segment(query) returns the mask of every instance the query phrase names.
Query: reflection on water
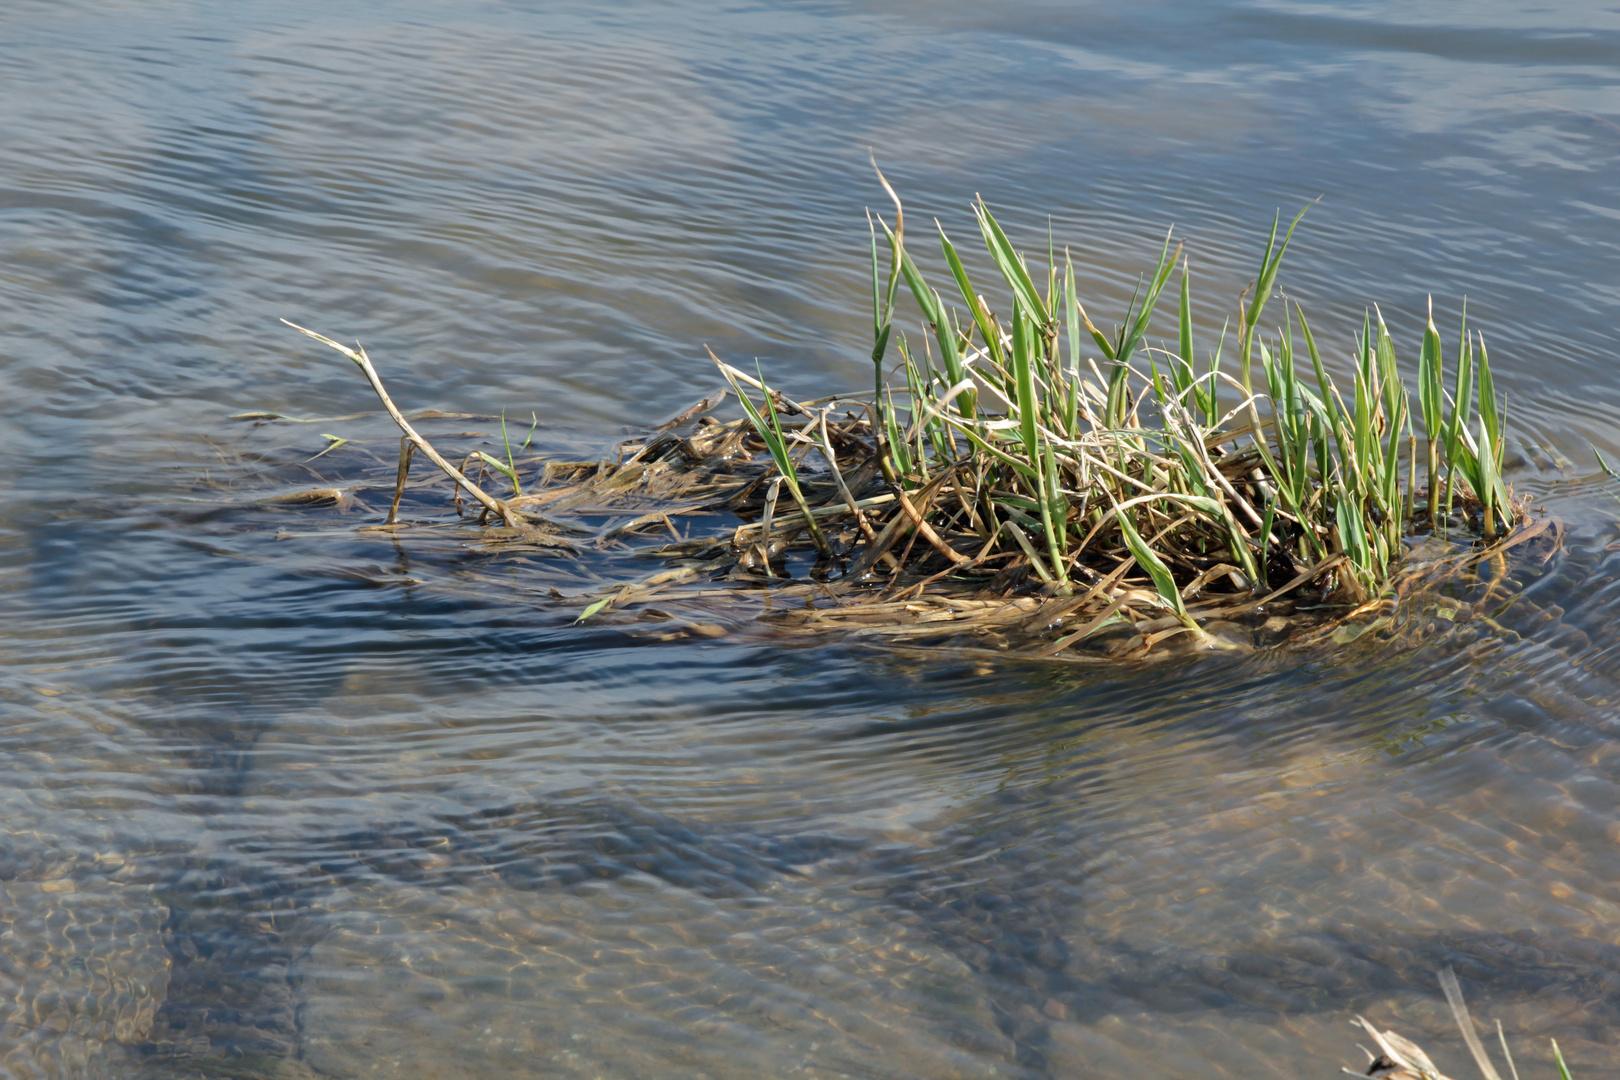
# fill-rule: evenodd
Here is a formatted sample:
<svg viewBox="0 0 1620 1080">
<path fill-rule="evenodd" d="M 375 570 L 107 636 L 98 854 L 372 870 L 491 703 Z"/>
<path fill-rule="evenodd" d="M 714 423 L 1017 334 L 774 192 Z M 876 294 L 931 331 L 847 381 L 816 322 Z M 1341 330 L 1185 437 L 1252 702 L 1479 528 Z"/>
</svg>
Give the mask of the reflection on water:
<svg viewBox="0 0 1620 1080">
<path fill-rule="evenodd" d="M 1586 443 L 1613 450 L 1620 397 L 1612 386 L 1616 17 L 1577 5 L 1526 15 L 1518 5 L 1147 4 L 621 6 L 277 5 L 276 13 L 135 0 L 116 5 L 17 3 L 0 13 L 0 452 L 0 1077 L 933 1076 L 1288 1076 L 1354 1061 L 1352 1010 L 1426 1042 L 1452 1074 L 1467 1073 L 1431 973 L 1454 965 L 1480 1017 L 1502 1017 L 1532 1075 L 1555 1034 L 1581 1075 L 1603 1075 L 1620 1022 L 1620 746 L 1615 727 L 1620 568 L 1609 548 L 1616 505 Z M 1093 293 L 1123 304 L 1161 227 L 1178 222 L 1206 297 L 1239 292 L 1264 215 L 1326 193 L 1291 252 L 1285 283 L 1339 343 L 1372 299 L 1408 342 L 1429 288 L 1448 312 L 1466 295 L 1513 406 L 1511 480 L 1571 526 L 1564 552 L 1521 573 L 1522 599 L 1494 616 L 1387 645 L 1081 672 L 1019 662 L 985 668 L 832 642 L 788 643 L 733 620 L 727 636 L 662 642 L 633 626 L 573 627 L 582 594 L 632 571 L 633 553 L 571 559 L 487 549 L 446 528 L 369 534 L 388 497 L 373 485 L 334 509 L 265 505 L 263 496 L 387 473 L 398 439 L 351 372 L 272 327 L 280 314 L 366 341 L 401 402 L 464 412 L 428 431 L 496 445 L 499 412 L 535 417 L 544 453 L 585 459 L 713 388 L 697 346 L 764 359 L 788 388 L 863 385 L 861 246 L 871 145 L 921 220 L 965 233 L 962 203 L 980 190 L 1031 245 L 1046 212 Z M 444 485 L 422 479 L 407 512 L 445 520 Z M 224 418 L 245 409 L 338 420 L 257 426 Z"/>
</svg>

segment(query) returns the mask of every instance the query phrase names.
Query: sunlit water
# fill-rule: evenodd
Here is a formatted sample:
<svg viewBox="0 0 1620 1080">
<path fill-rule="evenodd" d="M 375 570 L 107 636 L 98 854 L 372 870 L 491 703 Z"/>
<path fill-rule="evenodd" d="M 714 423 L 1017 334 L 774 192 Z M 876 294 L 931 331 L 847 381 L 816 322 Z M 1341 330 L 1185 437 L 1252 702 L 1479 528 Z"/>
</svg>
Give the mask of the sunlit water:
<svg viewBox="0 0 1620 1080">
<path fill-rule="evenodd" d="M 1615 349 L 1620 16 L 1598 5 L 1225 3 L 708 5 L 12 3 L 0 10 L 0 716 L 0 1075 L 8 1077 L 853 1077 L 1300 1076 L 1356 1062 L 1354 1011 L 1427 1042 L 1454 1076 L 1469 1074 L 1432 973 L 1453 964 L 1478 1012 L 1517 1033 L 1520 1070 L 1543 1077 L 1553 1034 L 1584 1078 L 1612 1071 L 1620 1022 L 1620 567 L 1607 549 L 1619 507 L 1587 444 L 1620 454 Z M 430 434 L 496 430 L 490 413 L 537 418 L 536 445 L 559 456 L 593 456 L 714 388 L 702 343 L 807 392 L 866 386 L 863 207 L 884 204 L 866 161 L 870 147 L 906 198 L 914 236 L 937 217 L 965 242 L 978 191 L 1031 249 L 1051 230 L 1110 317 L 1171 224 L 1187 240 L 1210 339 L 1252 271 L 1270 215 L 1318 197 L 1282 274 L 1341 362 L 1365 304 L 1376 301 L 1409 356 L 1428 292 L 1450 335 L 1464 294 L 1512 406 L 1511 482 L 1566 522 L 1571 539 L 1492 632 L 1403 648 L 1207 660 L 1085 673 L 1017 663 L 984 669 L 836 643 L 785 642 L 744 624 L 727 637 L 661 642 L 630 627 L 570 625 L 602 565 L 491 553 L 452 537 L 370 535 L 387 491 L 346 510 L 266 508 L 261 496 L 388 471 L 398 439 L 350 365 L 275 323 L 280 315 L 367 343 L 404 404 L 479 415 L 431 424 Z M 226 417 L 248 409 L 349 420 L 256 426 Z M 413 491 L 412 513 L 445 516 L 443 486 Z"/>
</svg>

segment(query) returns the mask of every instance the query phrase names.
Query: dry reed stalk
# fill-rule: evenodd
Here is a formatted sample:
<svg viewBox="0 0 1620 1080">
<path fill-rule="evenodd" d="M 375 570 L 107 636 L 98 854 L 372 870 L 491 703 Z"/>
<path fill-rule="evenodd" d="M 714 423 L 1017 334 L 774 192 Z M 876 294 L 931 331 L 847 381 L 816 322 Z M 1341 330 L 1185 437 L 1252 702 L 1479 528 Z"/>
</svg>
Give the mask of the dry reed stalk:
<svg viewBox="0 0 1620 1080">
<path fill-rule="evenodd" d="M 283 319 L 285 324 L 335 349 L 353 361 L 362 371 L 387 412 L 409 441 L 462 488 L 488 510 L 500 516 L 507 526 L 517 528 L 523 523 L 503 501 L 490 496 L 442 457 L 427 441 L 418 434 L 391 399 L 363 347 L 354 350 L 320 334 Z M 408 460 L 402 452 L 400 470 L 402 477 L 408 470 Z"/>
</svg>

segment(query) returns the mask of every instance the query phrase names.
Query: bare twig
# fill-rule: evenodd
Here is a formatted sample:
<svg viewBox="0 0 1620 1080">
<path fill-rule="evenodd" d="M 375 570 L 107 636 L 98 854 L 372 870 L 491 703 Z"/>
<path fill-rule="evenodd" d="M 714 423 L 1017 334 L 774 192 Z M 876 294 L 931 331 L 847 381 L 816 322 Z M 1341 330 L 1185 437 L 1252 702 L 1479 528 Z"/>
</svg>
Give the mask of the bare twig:
<svg viewBox="0 0 1620 1080">
<path fill-rule="evenodd" d="M 396 521 L 398 511 L 408 476 L 409 467 L 414 450 L 414 444 L 408 436 L 402 436 L 401 441 L 396 485 L 385 525 L 393 525 Z"/>
<path fill-rule="evenodd" d="M 352 349 L 316 332 L 282 319 L 283 323 L 335 349 L 356 363 L 364 374 L 386 410 L 410 442 L 488 511 L 497 515 L 511 528 L 523 528 L 523 519 L 502 500 L 490 496 L 441 456 L 411 425 L 392 401 L 363 347 Z"/>
</svg>

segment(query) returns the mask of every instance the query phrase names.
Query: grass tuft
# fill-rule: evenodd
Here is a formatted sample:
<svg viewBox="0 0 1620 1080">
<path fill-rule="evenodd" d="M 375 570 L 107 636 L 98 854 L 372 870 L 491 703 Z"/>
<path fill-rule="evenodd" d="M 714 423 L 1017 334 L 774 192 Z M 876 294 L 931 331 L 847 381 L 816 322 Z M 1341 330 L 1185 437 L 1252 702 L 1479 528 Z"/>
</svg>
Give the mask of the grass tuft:
<svg viewBox="0 0 1620 1080">
<path fill-rule="evenodd" d="M 1241 585 L 1258 594 L 1331 559 L 1318 584 L 1357 601 L 1376 596 L 1388 585 L 1404 539 L 1426 532 L 1470 532 L 1492 542 L 1517 519 L 1501 476 L 1505 428 L 1482 339 L 1462 329 L 1450 394 L 1439 333 L 1430 317 L 1418 351 L 1417 380 L 1426 456 L 1420 468 L 1411 400 L 1383 316 L 1371 311 L 1352 353 L 1354 375 L 1342 389 L 1328 374 L 1302 308 L 1289 304 L 1268 334 L 1263 318 L 1291 240 L 1308 207 L 1283 232 L 1275 219 L 1241 317 L 1237 379 L 1222 370 L 1220 343 L 1200 366 L 1193 328 L 1190 262 L 1169 238 L 1111 335 L 1100 330 L 1077 295 L 1070 258 L 1060 264 L 1049 242 L 1046 267 L 1034 273 L 982 199 L 972 207 L 1006 314 L 998 317 L 941 228 L 941 252 L 966 313 L 948 309 L 904 246 L 901 203 L 885 181 L 896 208 L 894 229 L 876 219 L 889 246 L 888 299 L 877 286 L 883 277 L 873 230 L 874 360 L 880 367 L 892 333 L 895 283 L 906 282 L 941 360 L 920 359 L 900 333 L 901 381 L 879 383 L 873 428 L 886 475 L 898 486 L 921 484 L 942 467 L 970 470 L 980 481 L 970 489 L 957 487 L 956 517 L 978 521 L 999 535 L 1005 522 L 1041 539 L 1042 557 L 1025 553 L 1032 571 L 1059 591 L 1069 588 L 1072 569 L 1126 550 L 1150 576 L 1168 608 L 1182 610 L 1182 590 L 1222 557 L 1242 568 Z M 1181 270 L 1175 348 L 1148 346 L 1149 328 L 1178 263 Z"/>
<path fill-rule="evenodd" d="M 1379 1050 L 1377 1054 L 1363 1048 L 1369 1060 L 1365 1074 L 1343 1067 L 1341 1072 L 1354 1076 L 1370 1076 L 1388 1080 L 1447 1080 L 1423 1050 L 1410 1040 L 1392 1031 L 1381 1031 L 1363 1017 L 1357 1016 L 1353 1023 L 1370 1035 Z M 1448 967 L 1437 973 L 1453 1017 L 1475 1064 L 1484 1080 L 1503 1080 L 1484 1047 L 1464 999 L 1458 979 L 1453 969 Z M 1502 1052 L 1512 1080 L 1520 1079 L 1500 1021 L 1495 1024 Z M 1560 1080 L 1573 1080 L 1556 1041 L 1551 1040 L 1551 1050 Z"/>
<path fill-rule="evenodd" d="M 1533 523 L 1502 482 L 1506 424 L 1483 338 L 1463 321 L 1449 359 L 1431 312 L 1414 353 L 1415 408 L 1394 340 L 1377 308 L 1368 310 L 1342 379 L 1331 377 L 1303 307 L 1270 307 L 1286 252 L 1308 206 L 1285 229 L 1275 216 L 1251 287 L 1238 299 L 1235 364 L 1225 355 L 1230 319 L 1215 342 L 1196 340 L 1191 259 L 1169 234 L 1113 330 L 1106 333 L 1078 294 L 1072 257 L 1047 237 L 1043 265 L 1018 250 L 982 198 L 971 206 L 991 275 L 977 283 L 957 247 L 935 222 L 946 287 L 940 292 L 907 247 L 903 203 L 879 172 L 894 218 L 869 213 L 873 390 L 800 402 L 709 353 L 745 414 L 726 424 L 707 416 L 720 399 L 706 399 L 623 452 L 619 463 L 555 463 L 525 486 L 502 419 L 503 459 L 479 450 L 467 456 L 506 478 L 512 494 L 497 499 L 439 455 L 397 412 L 365 353 L 303 330 L 354 360 L 403 431 L 394 512 L 415 450 L 423 452 L 490 515 L 529 535 L 562 527 L 556 514 L 576 506 L 633 508 L 636 516 L 602 531 L 597 542 L 616 545 L 640 527 L 722 510 L 745 518 L 729 538 L 697 537 L 660 551 L 704 573 L 806 590 L 806 624 L 851 626 L 877 611 L 907 620 L 970 622 L 996 649 L 1025 644 L 1047 656 L 1126 625 L 1137 653 L 1175 634 L 1202 642 L 1210 622 L 1261 613 L 1270 620 L 1290 604 L 1319 613 L 1317 624 L 1377 614 L 1419 579 L 1476 567 L 1538 537 L 1557 549 L 1557 523 Z M 674 580 L 659 575 L 591 602 L 583 618 L 625 605 Z M 902 329 L 902 284 L 921 319 L 917 339 Z M 1167 294 L 1174 309 L 1171 340 L 1151 336 Z"/>
</svg>

